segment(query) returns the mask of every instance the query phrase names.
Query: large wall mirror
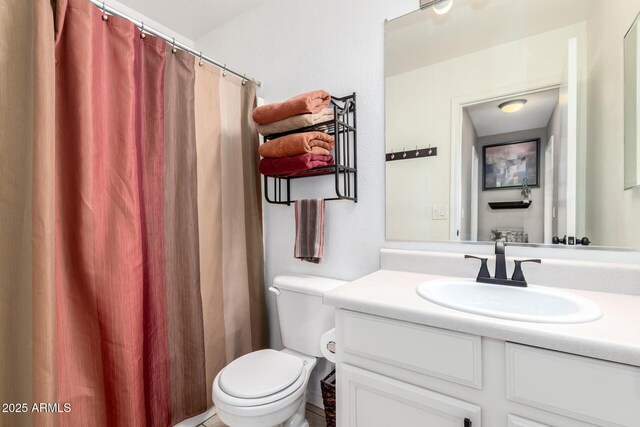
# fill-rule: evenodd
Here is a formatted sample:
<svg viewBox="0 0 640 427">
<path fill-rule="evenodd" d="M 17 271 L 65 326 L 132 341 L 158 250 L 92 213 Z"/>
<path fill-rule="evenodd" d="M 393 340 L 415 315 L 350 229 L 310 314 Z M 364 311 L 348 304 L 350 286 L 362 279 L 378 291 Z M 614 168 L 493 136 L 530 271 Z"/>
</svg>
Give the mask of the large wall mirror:
<svg viewBox="0 0 640 427">
<path fill-rule="evenodd" d="M 437 2 L 423 0 L 424 8 L 386 23 L 386 232 L 388 240 L 450 241 L 504 241 L 527 244 L 570 244 L 640 249 L 640 172 L 631 179 L 629 170 L 640 171 L 638 116 L 640 110 L 638 32 L 633 21 L 640 9 L 640 0 L 446 0 Z"/>
</svg>

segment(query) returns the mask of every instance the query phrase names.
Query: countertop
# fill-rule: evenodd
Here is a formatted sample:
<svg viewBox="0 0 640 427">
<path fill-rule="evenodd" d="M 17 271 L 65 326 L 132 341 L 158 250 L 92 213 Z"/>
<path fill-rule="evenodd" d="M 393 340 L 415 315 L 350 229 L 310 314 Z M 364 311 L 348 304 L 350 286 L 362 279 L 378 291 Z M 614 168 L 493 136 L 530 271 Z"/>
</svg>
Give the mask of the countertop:
<svg viewBox="0 0 640 427">
<path fill-rule="evenodd" d="M 601 359 L 640 367 L 640 296 L 567 289 L 560 290 L 588 298 L 600 306 L 604 315 L 598 320 L 589 323 L 569 324 L 532 323 L 494 318 L 457 311 L 430 302 L 417 295 L 416 288 L 421 282 L 448 277 L 442 276 L 386 270 L 380 270 L 362 278 L 332 290 L 324 295 L 323 303 L 342 309 L 477 335 L 485 337 Z"/>
</svg>

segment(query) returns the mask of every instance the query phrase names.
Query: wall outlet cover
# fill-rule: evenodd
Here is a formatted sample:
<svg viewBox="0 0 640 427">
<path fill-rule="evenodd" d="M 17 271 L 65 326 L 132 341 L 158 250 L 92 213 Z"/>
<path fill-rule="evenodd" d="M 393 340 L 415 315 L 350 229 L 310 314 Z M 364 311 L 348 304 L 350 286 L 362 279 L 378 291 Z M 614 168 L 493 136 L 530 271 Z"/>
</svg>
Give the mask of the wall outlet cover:
<svg viewBox="0 0 640 427">
<path fill-rule="evenodd" d="M 432 219 L 435 220 L 448 220 L 449 217 L 448 206 L 444 205 L 434 205 L 432 208 Z"/>
</svg>

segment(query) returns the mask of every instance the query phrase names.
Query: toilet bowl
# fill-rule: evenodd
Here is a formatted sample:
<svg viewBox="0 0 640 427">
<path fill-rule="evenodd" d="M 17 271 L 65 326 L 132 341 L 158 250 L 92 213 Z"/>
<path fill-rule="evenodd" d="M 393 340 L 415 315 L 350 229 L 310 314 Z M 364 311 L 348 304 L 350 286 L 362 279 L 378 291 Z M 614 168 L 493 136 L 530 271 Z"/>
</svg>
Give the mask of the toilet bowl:
<svg viewBox="0 0 640 427">
<path fill-rule="evenodd" d="M 234 427 L 269 427 L 283 425 L 287 427 L 308 427 L 305 418 L 306 391 L 310 375 L 316 363 L 316 358 L 307 356 L 285 348 L 283 351 L 265 350 L 254 352 L 235 360 L 216 376 L 213 385 L 214 401 L 219 418 L 228 425 Z M 257 367 L 262 371 L 255 372 Z"/>
<path fill-rule="evenodd" d="M 322 297 L 327 291 L 345 283 L 341 281 L 311 276 L 288 275 L 276 277 L 270 291 L 276 295 L 276 303 L 284 350 L 278 351 L 269 349 L 252 352 L 233 361 L 219 372 L 213 383 L 213 401 L 220 420 L 231 427 L 309 427 L 305 417 L 306 393 L 311 373 L 316 364 L 317 357 L 321 357 L 320 344 L 321 335 L 334 327 L 334 309 L 322 304 Z"/>
</svg>

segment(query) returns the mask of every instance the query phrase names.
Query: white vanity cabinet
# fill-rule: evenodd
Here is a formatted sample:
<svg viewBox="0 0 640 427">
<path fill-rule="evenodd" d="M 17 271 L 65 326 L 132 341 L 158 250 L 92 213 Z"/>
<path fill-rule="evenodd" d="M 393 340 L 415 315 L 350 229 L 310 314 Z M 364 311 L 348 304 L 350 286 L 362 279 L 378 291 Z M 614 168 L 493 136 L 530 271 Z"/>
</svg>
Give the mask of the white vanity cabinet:
<svg viewBox="0 0 640 427">
<path fill-rule="evenodd" d="M 424 427 L 515 427 L 640 426 L 640 368 L 497 340 L 464 333 L 340 309 L 336 317 L 337 363 L 337 398 L 339 427 L 376 427 L 381 426 Z"/>
<path fill-rule="evenodd" d="M 480 426 L 481 414 L 480 407 L 457 399 L 362 369 L 348 365 L 343 365 L 340 374 L 340 393 L 343 400 L 342 407 L 347 407 L 348 411 L 341 418 L 341 426 L 377 427 L 401 426 L 406 427 L 418 426 L 443 427 Z"/>
</svg>

